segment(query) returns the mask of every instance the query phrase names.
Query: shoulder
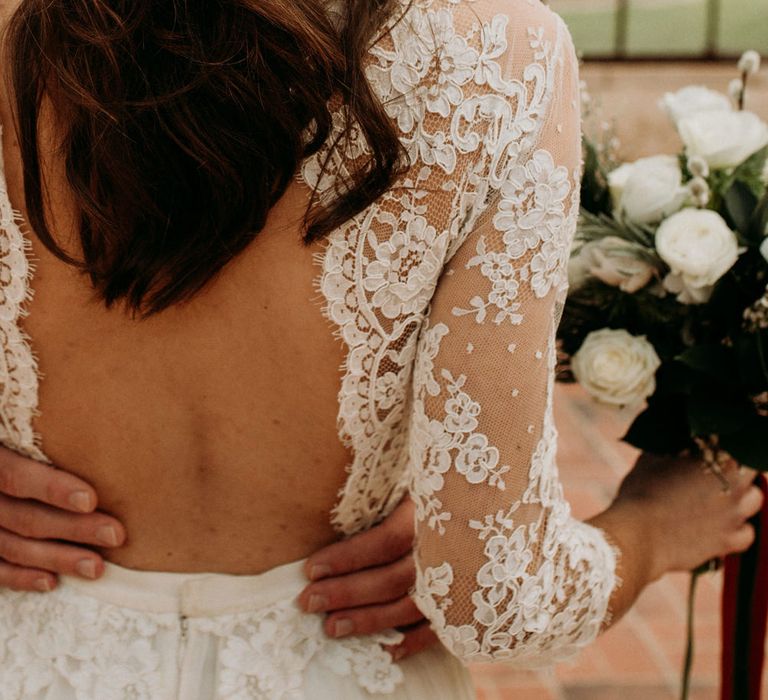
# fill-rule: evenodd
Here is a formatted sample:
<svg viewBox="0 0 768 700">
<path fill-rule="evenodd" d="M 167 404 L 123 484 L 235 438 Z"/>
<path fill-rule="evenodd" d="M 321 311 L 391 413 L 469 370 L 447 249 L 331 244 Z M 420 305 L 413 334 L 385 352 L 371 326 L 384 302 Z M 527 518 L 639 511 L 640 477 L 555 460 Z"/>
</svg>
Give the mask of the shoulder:
<svg viewBox="0 0 768 700">
<path fill-rule="evenodd" d="M 540 0 L 398 0 L 398 6 L 381 38 L 371 49 L 369 76 L 383 91 L 382 98 L 397 98 L 399 92 L 413 106 L 422 102 L 429 113 L 436 104 L 431 98 L 446 90 L 451 93 L 450 105 L 441 98 L 439 113 L 448 118 L 450 111 L 449 106 L 459 106 L 459 97 L 466 98 L 474 94 L 497 92 L 509 97 L 518 96 L 520 83 L 531 83 L 531 64 L 539 64 L 549 74 L 562 62 L 575 63 L 575 54 L 569 32 L 561 18 Z"/>
</svg>

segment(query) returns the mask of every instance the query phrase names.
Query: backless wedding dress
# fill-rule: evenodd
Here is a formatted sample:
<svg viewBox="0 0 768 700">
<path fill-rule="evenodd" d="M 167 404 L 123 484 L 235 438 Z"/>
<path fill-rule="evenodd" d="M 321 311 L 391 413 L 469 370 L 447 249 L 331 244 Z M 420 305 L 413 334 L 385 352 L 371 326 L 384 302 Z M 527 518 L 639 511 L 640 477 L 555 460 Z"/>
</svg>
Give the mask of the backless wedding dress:
<svg viewBox="0 0 768 700">
<path fill-rule="evenodd" d="M 324 300 L 323 311 L 347 349 L 339 395 L 338 435 L 354 456 L 331 519 L 341 537 L 377 524 L 409 492 L 417 508 L 417 584 L 412 594 L 444 645 L 396 664 L 381 646 L 399 640 L 398 632 L 332 641 L 323 634 L 321 616 L 302 613 L 293 600 L 305 584 L 298 561 L 255 576 L 135 571 L 108 563 L 103 579 L 92 583 L 64 576 L 55 592 L 44 594 L 0 591 L 0 700 L 312 700 L 386 697 L 398 700 L 457 700 L 474 697 L 463 662 L 499 660 L 526 666 L 547 664 L 572 654 L 595 638 L 606 619 L 616 576 L 617 553 L 601 531 L 573 519 L 558 480 L 552 406 L 556 329 L 567 286 L 566 265 L 577 217 L 581 158 L 577 61 L 563 21 L 537 0 L 402 0 L 386 34 L 368 51 L 367 75 L 399 130 L 412 165 L 389 192 L 330 236 L 318 260 L 316 285 Z M 25 232 L 2 179 L 0 197 L 0 441 L 29 457 L 48 462 L 33 424 L 38 402 L 38 367 L 22 322 L 34 280 Z M 330 168 L 320 177 L 327 150 L 306 161 L 297 177 L 327 197 L 339 187 L 349 163 L 365 155 L 367 145 L 357 136 L 344 151 L 331 153 Z"/>
</svg>

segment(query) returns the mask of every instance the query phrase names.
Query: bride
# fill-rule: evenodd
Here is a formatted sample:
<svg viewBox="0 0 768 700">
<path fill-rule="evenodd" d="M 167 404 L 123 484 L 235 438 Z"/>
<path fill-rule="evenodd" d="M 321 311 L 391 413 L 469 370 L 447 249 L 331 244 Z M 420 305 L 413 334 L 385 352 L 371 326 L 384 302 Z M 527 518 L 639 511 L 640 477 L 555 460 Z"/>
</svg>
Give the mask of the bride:
<svg viewBox="0 0 768 700">
<path fill-rule="evenodd" d="M 2 386 L 0 440 L 29 463 L 4 455 L 0 574 L 49 578 L 27 536 L 52 524 L 54 495 L 20 485 L 33 464 L 54 464 L 96 489 L 101 507 L 123 524 L 102 518 L 104 573 L 87 566 L 44 595 L 26 590 L 0 591 L 0 700 L 60 700 L 258 698 L 470 698 L 474 694 L 461 661 L 494 660 L 539 666 L 575 653 L 624 612 L 644 585 L 663 575 L 748 546 L 753 535 L 744 521 L 761 507 L 748 470 L 731 469 L 729 495 L 693 460 L 640 460 L 609 509 L 587 523 L 573 520 L 557 477 L 552 402 L 555 330 L 566 290 L 565 266 L 578 210 L 580 155 L 577 63 L 563 22 L 537 0 L 226 0 L 196 3 L 174 0 L 18 0 L 3 3 L 3 177 L 0 192 Z M 367 530 L 392 513 L 407 496 L 415 505 L 414 600 L 420 612 L 397 615 L 383 586 L 370 599 L 398 629 L 426 619 L 443 644 L 398 662 L 403 636 L 397 628 L 352 635 L 354 612 L 333 638 L 324 633 L 322 613 L 333 605 L 321 595 L 304 595 L 306 559 L 339 539 Z M 58 542 L 67 558 L 80 549 Z"/>
</svg>

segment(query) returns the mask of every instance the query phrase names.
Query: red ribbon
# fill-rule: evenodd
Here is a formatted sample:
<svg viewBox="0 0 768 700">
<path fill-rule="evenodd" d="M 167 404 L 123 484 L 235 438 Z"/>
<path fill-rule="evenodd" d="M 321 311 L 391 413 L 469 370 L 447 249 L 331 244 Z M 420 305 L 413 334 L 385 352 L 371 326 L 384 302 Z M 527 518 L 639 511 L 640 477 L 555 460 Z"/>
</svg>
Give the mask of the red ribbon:
<svg viewBox="0 0 768 700">
<path fill-rule="evenodd" d="M 764 665 L 765 643 L 768 624 L 768 478 L 761 474 L 756 482 L 767 498 L 761 512 L 751 520 L 756 530 L 756 540 L 751 549 L 742 554 L 728 556 L 725 561 L 722 606 L 722 625 L 721 700 L 760 700 Z"/>
</svg>

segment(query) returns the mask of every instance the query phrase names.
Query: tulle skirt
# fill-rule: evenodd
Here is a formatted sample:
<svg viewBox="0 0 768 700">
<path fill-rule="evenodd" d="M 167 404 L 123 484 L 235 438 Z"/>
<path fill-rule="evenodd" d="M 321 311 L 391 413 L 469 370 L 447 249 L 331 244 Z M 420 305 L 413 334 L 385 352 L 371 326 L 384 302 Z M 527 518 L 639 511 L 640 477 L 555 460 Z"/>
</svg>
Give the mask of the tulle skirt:
<svg viewBox="0 0 768 700">
<path fill-rule="evenodd" d="M 134 571 L 108 563 L 104 577 L 94 582 L 63 576 L 57 589 L 49 594 L 0 591 L 0 700 L 353 700 L 371 698 L 398 700 L 469 700 L 475 697 L 467 670 L 440 646 L 395 664 L 381 646 L 400 640 L 397 632 L 337 640 L 328 639 L 322 629 L 322 616 L 301 613 L 294 600 L 306 583 L 299 561 L 253 576 Z"/>
</svg>

